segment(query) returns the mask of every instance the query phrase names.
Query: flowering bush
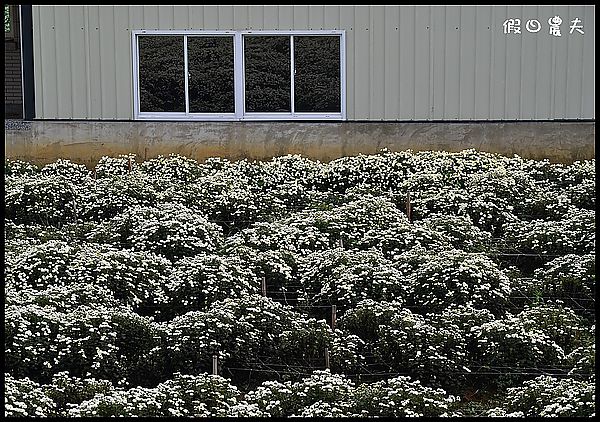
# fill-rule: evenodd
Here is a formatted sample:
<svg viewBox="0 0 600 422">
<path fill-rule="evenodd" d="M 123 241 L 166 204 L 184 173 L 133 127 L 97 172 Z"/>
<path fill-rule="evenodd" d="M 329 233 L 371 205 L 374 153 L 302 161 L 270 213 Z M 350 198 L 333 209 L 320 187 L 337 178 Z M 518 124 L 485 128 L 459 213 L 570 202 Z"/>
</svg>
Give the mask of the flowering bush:
<svg viewBox="0 0 600 422">
<path fill-rule="evenodd" d="M 264 383 L 246 396 L 246 400 L 250 405 L 254 404 L 268 416 L 275 417 L 300 416 L 304 409 L 318 402 L 335 403 L 350 399 L 354 384 L 342 375 L 333 374 L 329 371 L 314 371 L 312 375 L 298 382 L 285 382 L 269 381 Z"/>
<path fill-rule="evenodd" d="M 332 362 L 339 362 L 338 366 L 352 366 L 352 362 L 345 363 L 349 356 L 357 351 L 361 344 L 351 338 L 344 344 L 338 339 L 337 347 L 333 348 L 332 343 L 336 337 L 342 337 L 344 333 L 332 332 L 324 322 L 302 316 L 288 306 L 284 306 L 270 299 L 255 295 L 233 299 L 228 299 L 214 303 L 206 312 L 192 311 L 175 318 L 166 324 L 167 340 L 166 348 L 173 370 L 195 374 L 211 370 L 212 355 L 217 355 L 223 364 L 235 367 L 263 369 L 272 364 L 306 365 L 324 361 L 324 350 L 327 346 L 333 351 Z M 355 362 L 361 357 L 352 355 Z"/>
<path fill-rule="evenodd" d="M 260 284 L 256 275 L 244 263 L 241 259 L 235 256 L 229 257 L 222 257 L 217 255 L 199 254 L 192 257 L 183 258 L 176 263 L 173 271 L 169 276 L 165 286 L 166 296 L 162 306 L 161 318 L 167 315 L 179 315 L 192 310 L 206 310 L 212 303 L 229 298 L 238 298 L 253 294 L 259 293 Z"/>
<path fill-rule="evenodd" d="M 587 378 L 588 380 L 593 382 L 595 379 L 595 342 L 585 346 L 581 346 L 575 349 L 567 356 L 567 360 L 571 368 L 568 374 L 572 376 Z"/>
<path fill-rule="evenodd" d="M 157 253 L 171 260 L 176 260 L 186 256 L 191 256 L 201 252 L 213 252 L 222 240 L 220 227 L 213 223 L 208 222 L 205 218 L 182 205 L 168 203 L 159 204 L 155 207 L 145 207 L 135 206 L 114 217 L 90 234 L 90 238 L 97 236 L 107 237 L 112 234 L 112 242 L 123 248 L 130 248 L 137 251 L 147 251 Z"/>
<path fill-rule="evenodd" d="M 236 404 L 239 393 L 236 387 L 231 385 L 223 377 L 204 374 L 195 376 L 175 374 L 174 378 L 158 385 L 154 388 L 148 388 L 138 387 L 127 390 L 115 390 L 109 393 L 101 394 L 83 402 L 77 406 L 69 410 L 68 416 L 75 417 L 154 416 L 171 417 L 215 417 L 228 415 L 231 407 Z"/>
<path fill-rule="evenodd" d="M 467 150 L 460 152 L 381 152 L 322 163 L 292 154 L 263 162 L 209 158 L 202 163 L 176 154 L 136 163 L 135 154 L 101 158 L 94 171 L 63 159 L 40 168 L 17 160 L 5 160 L 5 416 L 235 416 L 239 417 L 316 416 L 444 416 L 483 415 L 516 416 L 592 415 L 595 374 L 595 159 L 566 165 Z M 213 355 L 218 356 L 218 373 L 231 379 L 210 375 Z M 337 305 L 337 324 L 331 329 L 333 304 Z M 559 375 L 561 379 L 530 378 L 547 373 Z M 406 199 L 409 195 L 412 212 L 408 220 Z M 264 279 L 267 297 L 259 296 Z"/>
<path fill-rule="evenodd" d="M 555 221 L 534 220 L 529 222 L 517 222 L 506 225 L 504 229 L 506 233 L 506 240 L 520 253 L 553 254 L 561 255 L 570 254 L 587 254 L 595 252 L 595 211 L 571 208 L 563 220 Z"/>
<path fill-rule="evenodd" d="M 59 226 L 67 222 L 75 221 L 81 210 L 80 201 L 81 199 L 70 179 L 63 176 L 36 176 L 30 178 L 24 177 L 13 179 L 5 179 L 5 218 L 17 223 L 36 223 Z"/>
<path fill-rule="evenodd" d="M 137 170 L 138 166 L 136 162 L 136 154 L 131 153 L 126 155 L 120 155 L 117 157 L 111 157 L 105 156 L 101 157 L 95 167 L 96 177 L 100 178 L 125 175 Z"/>
<path fill-rule="evenodd" d="M 139 170 L 143 173 L 162 179 L 166 179 L 174 182 L 189 183 L 196 180 L 207 173 L 204 168 L 195 160 L 176 154 L 171 154 L 167 156 L 160 155 L 156 158 L 151 159 L 143 162 L 139 165 Z"/>
<path fill-rule="evenodd" d="M 246 395 L 244 404 L 257 407 L 261 413 L 260 416 L 281 417 L 289 416 L 312 417 L 320 416 L 325 417 L 391 417 L 424 416 L 449 416 L 457 398 L 448 395 L 442 390 L 422 386 L 419 381 L 414 381 L 407 377 L 402 376 L 379 382 L 356 385 L 345 377 L 325 371 L 316 371 L 309 377 L 297 382 L 283 382 L 271 381 L 265 382 L 255 390 Z"/>
<path fill-rule="evenodd" d="M 271 222 L 273 223 L 259 222 L 254 224 L 250 227 L 229 238 L 230 241 L 251 247 L 260 251 L 279 250 L 296 253 L 304 255 L 313 251 L 329 249 L 330 245 L 330 240 L 328 235 L 322 233 L 317 229 L 313 227 L 305 227 L 302 225 L 288 220 L 281 222 Z"/>
<path fill-rule="evenodd" d="M 548 306 L 527 307 L 527 308 L 516 316 L 508 314 L 505 318 L 485 323 L 472 329 L 474 335 L 477 339 L 476 355 L 474 361 L 489 369 L 498 370 L 498 376 L 492 381 L 504 386 L 519 380 L 523 380 L 527 373 L 541 369 L 560 367 L 567 363 L 566 356 L 578 347 L 586 345 L 589 334 L 581 318 L 576 315 L 568 308 Z"/>
<path fill-rule="evenodd" d="M 462 215 L 457 216 L 453 215 L 431 214 L 419 222 L 425 227 L 443 234 L 446 242 L 454 248 L 468 252 L 487 252 L 493 249 L 492 242 L 492 235 L 485 231 L 474 225 L 470 217 Z"/>
<path fill-rule="evenodd" d="M 98 394 L 106 395 L 112 393 L 115 389 L 111 382 L 107 380 L 92 378 L 81 378 L 74 376 L 70 376 L 68 372 L 60 372 L 53 375 L 51 383 L 42 386 L 43 391 L 53 400 L 56 405 L 55 415 L 63 417 L 68 416 L 68 408 L 94 398 Z"/>
<path fill-rule="evenodd" d="M 465 372 L 465 367 L 468 363 L 466 346 L 462 334 L 453 327 L 435 326 L 431 325 L 423 316 L 413 313 L 407 309 L 403 309 L 398 313 L 393 315 L 387 324 L 379 326 L 375 351 L 379 358 L 386 363 L 395 371 L 412 374 L 420 379 L 435 383 L 443 382 L 447 384 L 451 384 L 459 379 L 458 374 Z"/>
<path fill-rule="evenodd" d="M 451 304 L 470 304 L 476 308 L 487 309 L 495 313 L 500 313 L 505 309 L 508 297 L 511 291 L 510 280 L 492 260 L 483 254 L 469 253 L 454 249 L 435 251 L 426 251 L 416 248 L 397 257 L 396 266 L 406 279 L 407 287 L 406 299 L 407 303 L 427 312 L 441 311 Z"/>
<path fill-rule="evenodd" d="M 91 172 L 87 169 L 85 165 L 72 162 L 68 160 L 59 159 L 56 161 L 46 165 L 40 171 L 41 175 L 49 177 L 65 177 L 63 178 L 76 181 L 85 179 L 91 176 Z"/>
<path fill-rule="evenodd" d="M 390 262 L 378 251 L 345 251 L 341 249 L 335 249 L 307 255 L 299 264 L 299 271 L 302 275 L 301 282 L 304 292 L 304 303 L 313 305 L 336 304 L 345 309 L 352 307 L 363 299 L 388 300 L 396 299 L 401 302 L 406 295 L 407 282 L 401 273 L 392 266 Z"/>
<path fill-rule="evenodd" d="M 457 414 L 453 411 L 459 398 L 448 394 L 442 389 L 434 389 L 423 385 L 418 381 L 406 376 L 401 376 L 374 383 L 365 383 L 357 387 L 353 393 L 352 407 L 358 416 L 379 417 L 411 417 L 422 416 L 429 417 L 453 416 Z"/>
<path fill-rule="evenodd" d="M 489 410 L 489 416 L 551 417 L 590 417 L 595 416 L 595 385 L 589 382 L 572 380 L 568 378 L 560 379 L 549 376 L 540 376 L 532 380 L 525 381 L 521 387 L 509 388 L 502 407 Z"/>
<path fill-rule="evenodd" d="M 53 374 L 64 371 L 78 377 L 94 377 L 137 384 L 151 383 L 162 376 L 164 361 L 155 345 L 160 344 L 161 332 L 152 322 L 125 309 L 114 309 L 79 307 L 70 313 L 64 313 L 36 305 L 10 306 L 6 308 L 5 323 L 5 367 L 13 376 L 28 377 L 39 382 L 48 381 Z"/>
<path fill-rule="evenodd" d="M 127 210 L 137 206 L 154 206 L 158 203 L 159 195 L 156 189 L 152 186 L 150 178 L 138 172 L 134 172 L 92 180 L 78 186 L 78 190 L 82 198 L 80 218 L 85 221 L 101 222 L 119 215 Z"/>
<path fill-rule="evenodd" d="M 568 254 L 556 258 L 548 263 L 543 267 L 535 270 L 533 283 L 532 281 L 533 290 L 543 297 L 561 299 L 576 311 L 585 315 L 594 314 L 595 282 L 595 256 L 591 254 L 583 255 Z"/>
<path fill-rule="evenodd" d="M 18 253 L 10 254 L 6 257 L 5 279 L 8 286 L 13 289 L 20 289 L 31 287 L 39 290 L 44 289 L 52 285 L 64 285 L 64 281 L 68 279 L 68 265 L 76 256 L 81 246 L 71 245 L 65 242 L 52 240 L 47 242 L 26 247 Z"/>
<path fill-rule="evenodd" d="M 379 228 L 368 230 L 363 237 L 352 243 L 357 249 L 376 249 L 382 252 L 387 257 L 394 260 L 402 253 L 415 248 L 423 247 L 427 249 L 434 250 L 445 248 L 450 248 L 453 240 L 447 236 L 434 228 L 417 222 L 412 224 L 406 221 L 392 223 L 384 228 Z"/>
<path fill-rule="evenodd" d="M 112 308 L 117 308 L 123 306 L 122 302 L 116 299 L 113 293 L 107 287 L 98 285 L 83 283 L 71 283 L 73 284 L 52 286 L 42 290 L 37 290 L 29 288 L 18 291 L 11 289 L 5 290 L 5 306 L 12 306 L 24 307 L 28 305 L 36 305 L 42 307 L 49 307 L 59 312 L 68 313 L 81 306 Z"/>
<path fill-rule="evenodd" d="M 39 384 L 27 378 L 21 379 L 16 379 L 6 372 L 4 376 L 5 417 L 43 417 L 54 416 L 56 405 L 52 399 L 41 389 Z"/>
<path fill-rule="evenodd" d="M 163 201 L 180 203 L 192 208 L 205 215 L 209 220 L 219 224 L 228 231 L 233 228 L 237 229 L 247 227 L 253 222 L 263 220 L 272 215 L 279 215 L 285 211 L 285 205 L 283 201 L 273 195 L 268 191 L 264 192 L 262 187 L 255 184 L 255 182 L 244 175 L 232 174 L 225 172 L 219 172 L 199 178 L 193 183 L 181 188 L 173 186 L 162 194 Z"/>
<path fill-rule="evenodd" d="M 366 197 L 333 208 L 329 210 L 305 210 L 290 217 L 290 223 L 302 228 L 313 227 L 325 234 L 337 246 L 340 240 L 345 248 L 353 248 L 367 232 L 374 230 L 380 230 L 396 223 L 406 221 L 406 215 L 391 202 L 384 198 L 374 197 Z"/>
<path fill-rule="evenodd" d="M 12 289 L 32 288 L 42 290 L 52 287 L 55 294 L 60 294 L 60 288 L 70 289 L 78 283 L 89 286 L 105 286 L 113 293 L 114 297 L 126 305 L 130 305 L 138 311 L 141 307 L 156 306 L 164 301 L 163 285 L 164 278 L 171 269 L 171 264 L 167 259 L 151 253 L 112 249 L 106 246 L 82 245 L 69 245 L 64 241 L 52 241 L 31 246 L 18 254 L 10 255 L 7 260 L 6 281 Z"/>
<path fill-rule="evenodd" d="M 106 286 L 121 303 L 130 307 L 136 311 L 145 310 L 156 308 L 165 301 L 165 280 L 171 273 L 171 262 L 163 257 L 150 252 L 142 251 L 118 250 L 103 246 L 101 247 L 88 247 L 82 248 L 69 264 L 67 271 L 68 278 L 59 283 L 67 286 L 74 282 L 80 282 L 90 286 L 95 285 Z"/>
<path fill-rule="evenodd" d="M 33 176 L 39 172 L 39 168 L 34 164 L 17 159 L 13 159 L 5 158 L 5 180 L 10 177 L 27 176 Z"/>
</svg>

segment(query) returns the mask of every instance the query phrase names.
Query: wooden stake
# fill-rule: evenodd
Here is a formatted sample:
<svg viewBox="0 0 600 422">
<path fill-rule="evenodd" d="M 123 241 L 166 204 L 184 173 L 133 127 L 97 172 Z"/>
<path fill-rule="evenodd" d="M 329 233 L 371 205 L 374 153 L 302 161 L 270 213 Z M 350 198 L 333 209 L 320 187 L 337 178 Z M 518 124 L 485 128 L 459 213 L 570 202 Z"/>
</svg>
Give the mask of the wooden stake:
<svg viewBox="0 0 600 422">
<path fill-rule="evenodd" d="M 328 348 L 325 348 L 325 367 L 328 369 L 330 369 L 329 355 L 329 351 Z"/>
<path fill-rule="evenodd" d="M 132 169 L 132 164 L 131 157 L 129 157 L 129 173 L 131 173 Z"/>
<path fill-rule="evenodd" d="M 331 327 L 333 331 L 335 329 L 336 321 L 336 305 L 332 305 L 331 314 L 332 319 L 331 320 Z"/>
<path fill-rule="evenodd" d="M 217 355 L 213 355 L 213 359 L 212 372 L 213 375 L 217 375 L 218 373 L 218 359 Z"/>
<path fill-rule="evenodd" d="M 262 296 L 265 297 L 266 297 L 266 278 L 264 275 L 262 278 Z"/>
<path fill-rule="evenodd" d="M 407 192 L 406 203 L 406 211 L 409 222 L 412 221 L 412 209 L 410 199 L 410 194 L 411 193 Z"/>
</svg>

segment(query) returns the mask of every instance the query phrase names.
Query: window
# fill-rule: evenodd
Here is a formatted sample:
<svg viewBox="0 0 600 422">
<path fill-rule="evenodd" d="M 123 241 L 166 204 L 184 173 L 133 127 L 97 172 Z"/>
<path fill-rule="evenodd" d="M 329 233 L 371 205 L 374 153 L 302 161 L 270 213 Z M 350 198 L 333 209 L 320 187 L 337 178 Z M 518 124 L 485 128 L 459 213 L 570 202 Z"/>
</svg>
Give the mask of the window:
<svg viewBox="0 0 600 422">
<path fill-rule="evenodd" d="M 345 120 L 345 80 L 344 31 L 132 31 L 134 85 L 134 119 L 169 120 Z"/>
<path fill-rule="evenodd" d="M 5 35 L 5 39 L 10 37 L 10 39 L 14 38 L 14 20 L 12 15 L 13 11 L 11 7 L 8 5 L 4 5 L 4 13 Z"/>
</svg>

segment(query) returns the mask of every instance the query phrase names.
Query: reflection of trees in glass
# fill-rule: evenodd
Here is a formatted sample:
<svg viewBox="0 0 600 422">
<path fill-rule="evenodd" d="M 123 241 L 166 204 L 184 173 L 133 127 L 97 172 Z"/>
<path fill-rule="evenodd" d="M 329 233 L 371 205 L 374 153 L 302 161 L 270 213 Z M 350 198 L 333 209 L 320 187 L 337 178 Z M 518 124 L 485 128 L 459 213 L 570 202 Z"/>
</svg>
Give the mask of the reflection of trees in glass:
<svg viewBox="0 0 600 422">
<path fill-rule="evenodd" d="M 295 83 L 294 92 L 296 112 L 340 112 L 340 38 L 336 36 L 294 36 Z"/>
<path fill-rule="evenodd" d="M 291 82 L 290 69 L 291 65 L 290 46 L 290 36 L 244 36 L 246 108 L 247 112 L 291 112 L 290 92 L 291 88 Z"/>
<path fill-rule="evenodd" d="M 4 8 L 4 19 L 5 29 L 5 33 L 7 33 L 11 31 L 11 24 L 10 13 L 10 9 L 9 5 L 5 5 Z"/>
<path fill-rule="evenodd" d="M 185 112 L 184 61 L 183 36 L 139 36 L 139 70 L 140 112 Z"/>
<path fill-rule="evenodd" d="M 233 37 L 188 37 L 188 59 L 190 112 L 228 112 L 233 113 L 235 109 L 234 102 L 234 64 Z"/>
</svg>

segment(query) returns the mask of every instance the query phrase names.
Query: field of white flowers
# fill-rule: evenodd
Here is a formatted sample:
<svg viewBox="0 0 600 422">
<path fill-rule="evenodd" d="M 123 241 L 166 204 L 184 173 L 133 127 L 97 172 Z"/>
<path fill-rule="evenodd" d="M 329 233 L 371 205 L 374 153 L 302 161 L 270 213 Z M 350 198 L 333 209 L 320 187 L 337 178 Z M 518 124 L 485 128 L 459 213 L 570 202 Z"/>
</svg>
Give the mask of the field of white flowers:
<svg viewBox="0 0 600 422">
<path fill-rule="evenodd" d="M 595 160 L 564 165 L 466 150 L 459 153 L 382 151 L 377 155 L 344 157 L 325 164 L 298 156 L 282 156 L 263 163 L 212 158 L 202 163 L 180 156 L 161 157 L 141 162 L 134 156 L 104 157 L 93 170 L 63 159 L 40 168 L 18 160 L 5 160 L 5 336 L 5 416 L 522 416 L 591 416 L 595 414 Z"/>
</svg>

